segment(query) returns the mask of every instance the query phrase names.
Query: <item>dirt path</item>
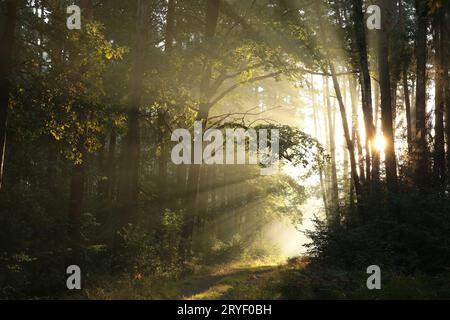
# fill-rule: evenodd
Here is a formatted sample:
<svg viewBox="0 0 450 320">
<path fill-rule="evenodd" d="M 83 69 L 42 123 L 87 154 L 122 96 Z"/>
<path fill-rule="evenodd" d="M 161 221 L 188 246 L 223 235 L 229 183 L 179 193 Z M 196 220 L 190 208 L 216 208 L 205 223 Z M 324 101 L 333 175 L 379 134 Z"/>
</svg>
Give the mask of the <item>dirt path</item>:
<svg viewBox="0 0 450 320">
<path fill-rule="evenodd" d="M 234 292 L 238 289 L 251 283 L 258 283 L 272 274 L 278 269 L 278 265 L 270 264 L 267 265 L 261 264 L 254 266 L 228 266 L 218 271 L 193 276 L 182 280 L 179 295 L 175 298 L 180 299 L 196 300 L 209 299 L 228 299 L 232 298 Z"/>
</svg>

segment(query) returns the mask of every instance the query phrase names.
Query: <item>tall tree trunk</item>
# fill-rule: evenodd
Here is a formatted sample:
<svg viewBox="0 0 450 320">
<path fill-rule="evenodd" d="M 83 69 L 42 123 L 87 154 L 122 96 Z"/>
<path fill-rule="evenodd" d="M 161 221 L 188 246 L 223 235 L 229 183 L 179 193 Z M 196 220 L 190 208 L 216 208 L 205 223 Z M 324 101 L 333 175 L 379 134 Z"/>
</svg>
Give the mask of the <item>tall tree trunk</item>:
<svg viewBox="0 0 450 320">
<path fill-rule="evenodd" d="M 6 144 L 7 124 L 8 109 L 10 92 L 11 80 L 13 68 L 13 50 L 15 38 L 15 33 L 17 18 L 18 0 L 7 0 L 0 3 L 0 84 L 0 192 L 2 188 L 3 174 L 5 159 Z"/>
<path fill-rule="evenodd" d="M 337 211 L 339 203 L 338 190 L 337 176 L 336 167 L 336 161 L 335 138 L 335 127 L 332 115 L 333 114 L 332 107 L 330 99 L 329 84 L 328 77 L 325 77 L 325 87 L 326 97 L 327 115 L 329 127 L 328 134 L 329 138 L 330 166 L 330 192 L 329 192 L 331 199 L 331 213 L 337 216 L 338 212 Z M 339 219 L 338 216 L 334 218 Z"/>
<path fill-rule="evenodd" d="M 189 193 L 186 216 L 184 220 L 182 234 L 184 241 L 184 248 L 182 248 L 184 256 L 187 259 L 191 254 L 192 244 L 191 240 L 194 229 L 197 213 L 198 198 L 197 200 L 200 182 L 200 164 L 191 164 L 189 167 L 188 183 Z M 199 110 L 196 117 L 196 121 L 201 121 L 203 125 L 203 129 L 205 128 L 209 112 L 211 106 L 209 102 L 209 89 L 212 71 L 212 67 L 210 62 L 206 60 L 206 66 L 201 80 L 200 89 L 201 101 L 199 105 Z M 215 35 L 219 16 L 220 0 L 208 0 L 206 4 L 206 17 L 205 40 L 206 45 L 210 45 Z"/>
<path fill-rule="evenodd" d="M 393 76 L 395 77 L 392 77 L 391 86 L 391 105 L 393 124 L 393 133 L 395 139 L 396 120 L 397 114 L 397 103 L 398 93 L 397 95 L 398 85 L 399 80 L 398 77 Z"/>
<path fill-rule="evenodd" d="M 160 198 L 158 203 L 164 206 L 167 199 L 167 168 L 168 156 L 165 142 L 164 141 L 164 137 L 167 131 L 165 121 L 165 115 L 164 110 L 158 109 L 157 121 L 158 125 L 158 143 L 160 148 L 160 152 L 158 160 L 158 174 L 159 190 Z M 168 3 L 166 20 L 165 39 L 165 50 L 166 54 L 170 53 L 173 45 L 174 36 L 175 28 L 175 20 L 176 0 L 169 0 Z"/>
<path fill-rule="evenodd" d="M 374 97 L 373 105 L 374 111 L 374 122 L 375 132 L 378 132 L 378 125 L 380 117 L 379 113 L 381 102 L 381 98 L 379 80 L 379 62 L 377 61 L 376 67 L 378 75 L 378 82 L 374 80 L 372 81 L 372 85 L 374 93 L 373 95 Z"/>
<path fill-rule="evenodd" d="M 442 85 L 444 89 L 445 117 L 446 122 L 445 125 L 445 130 L 447 149 L 447 156 L 446 160 L 447 164 L 447 176 L 449 186 L 450 184 L 450 84 L 448 70 L 449 72 L 449 66 L 448 59 L 450 51 L 449 47 L 450 45 L 450 38 L 448 35 L 448 31 L 450 27 L 450 1 L 446 0 L 444 3 L 444 11 L 442 19 L 443 19 L 442 24 L 442 47 L 441 54 L 443 73 Z"/>
<path fill-rule="evenodd" d="M 443 67 L 444 61 L 449 57 L 444 57 L 441 51 L 444 46 L 442 34 L 449 31 L 443 28 L 443 8 L 439 7 L 435 13 L 433 18 L 434 44 L 434 50 L 435 54 L 434 58 L 435 80 L 435 122 L 434 153 L 434 175 L 442 187 L 445 182 L 445 156 L 444 119 L 444 98 L 443 75 L 444 72 Z"/>
<path fill-rule="evenodd" d="M 357 104 L 355 100 L 357 95 L 356 82 L 351 74 L 348 78 L 348 85 L 350 93 L 351 117 L 352 134 L 351 138 L 355 151 L 358 150 L 357 146 L 359 143 L 357 136 L 358 136 L 358 131 L 357 127 L 358 125 Z M 350 209 L 351 214 L 349 218 L 349 223 L 353 223 L 356 222 L 355 218 L 353 214 L 354 212 L 355 196 L 353 179 L 350 177 L 350 184 L 348 192 L 349 192 L 349 202 L 351 210 Z M 361 165 L 361 158 L 360 160 L 361 155 L 359 153 L 359 158 L 357 159 L 358 165 Z M 363 181 L 363 175 L 360 174 L 360 183 L 365 184 L 361 181 Z M 364 172 L 364 169 L 359 168 L 361 172 Z M 350 172 L 352 178 L 354 173 Z"/>
<path fill-rule="evenodd" d="M 358 199 L 361 195 L 361 188 L 359 178 L 356 171 L 357 166 L 356 163 L 356 159 L 354 151 L 354 145 L 352 139 L 351 141 L 350 132 L 347 119 L 345 105 L 344 105 L 340 88 L 335 69 L 333 64 L 329 63 L 331 73 L 334 87 L 339 106 L 345 139 L 347 146 L 349 154 L 351 167 L 352 177 L 356 194 L 357 194 Z"/>
<path fill-rule="evenodd" d="M 412 153 L 413 157 L 415 157 L 414 152 L 415 148 L 416 128 L 416 109 L 415 111 L 416 103 L 416 82 L 415 78 L 410 79 L 412 83 L 411 87 L 411 132 L 413 149 Z"/>
<path fill-rule="evenodd" d="M 361 86 L 363 110 L 367 141 L 366 146 L 367 147 L 366 154 L 367 159 L 366 162 L 366 179 L 368 183 L 371 176 L 371 170 L 370 165 L 372 165 L 372 169 L 379 173 L 379 162 L 371 163 L 370 156 L 375 152 L 374 144 L 375 134 L 375 130 L 373 118 L 372 97 L 371 83 L 370 76 L 366 43 L 365 26 L 364 21 L 365 23 L 364 15 L 362 9 L 362 0 L 353 0 L 353 10 L 355 25 L 356 37 L 356 41 L 358 49 L 359 62 L 361 78 Z"/>
<path fill-rule="evenodd" d="M 416 0 L 416 15 L 418 28 L 416 34 L 416 62 L 417 68 L 416 73 L 417 77 L 416 88 L 416 123 L 415 127 L 416 131 L 415 144 L 415 177 L 417 185 L 421 188 L 425 187 L 428 181 L 428 170 L 426 133 L 426 63 L 427 25 L 427 5 L 425 1 L 420 0 Z"/>
<path fill-rule="evenodd" d="M 371 178 L 372 182 L 371 187 L 379 191 L 380 171 L 380 163 L 381 159 L 380 150 L 377 149 L 374 142 L 373 147 L 371 152 L 372 160 L 372 167 Z M 380 90 L 379 83 L 373 81 L 374 87 L 373 85 L 374 97 L 373 105 L 374 113 L 374 127 L 375 137 L 378 133 L 378 125 L 380 117 L 379 112 L 381 108 Z M 378 68 L 378 61 L 376 64 L 376 68 Z M 379 78 L 378 71 L 377 73 Z"/>
<path fill-rule="evenodd" d="M 119 218 L 119 227 L 123 226 L 130 222 L 132 223 L 136 221 L 138 210 L 137 203 L 138 205 L 139 181 L 138 177 L 139 169 L 140 134 L 139 121 L 139 112 L 142 98 L 144 71 L 143 65 L 145 53 L 146 35 L 146 29 L 148 14 L 149 0 L 137 0 L 136 25 L 136 38 L 134 47 L 133 70 L 131 81 L 131 90 L 132 90 L 127 113 L 127 132 L 122 150 L 122 164 L 120 172 L 119 195 L 119 202 L 123 205 L 123 209 Z"/>
<path fill-rule="evenodd" d="M 403 91 L 405 107 L 406 116 L 407 136 L 408 158 L 411 156 L 412 150 L 412 131 L 411 124 L 412 126 L 411 111 L 410 94 L 409 90 L 408 79 L 407 65 L 405 65 L 402 72 L 403 72 L 402 78 L 403 84 Z"/>
<path fill-rule="evenodd" d="M 311 97 L 313 112 L 314 129 L 316 141 L 320 141 L 319 132 L 320 131 L 319 126 L 318 114 L 317 109 L 315 96 L 314 87 L 314 79 L 315 78 L 311 77 Z M 325 187 L 324 183 L 323 170 L 323 168 L 321 164 L 319 167 L 319 173 L 320 185 L 324 207 L 325 211 L 327 208 L 327 196 Z"/>
<path fill-rule="evenodd" d="M 346 193 L 349 189 L 349 159 L 346 145 L 344 142 L 342 152 L 343 150 L 343 189 Z M 347 106 L 347 82 L 343 81 L 342 93 L 343 95 L 344 106 Z M 354 140 L 352 139 L 353 144 Z"/>
<path fill-rule="evenodd" d="M 381 30 L 378 31 L 378 55 L 379 77 L 381 100 L 382 130 L 386 142 L 385 153 L 385 162 L 386 172 L 387 188 L 389 192 L 393 193 L 397 192 L 397 171 L 395 149 L 392 108 L 390 75 L 389 56 L 388 24 L 384 23 Z M 389 13 L 388 3 L 384 0 L 380 1 L 381 13 L 383 17 L 388 17 Z"/>
<path fill-rule="evenodd" d="M 326 77 L 322 76 L 322 101 L 321 110 L 320 114 L 322 114 L 324 127 L 322 132 L 324 137 L 322 142 L 323 142 L 327 149 L 327 152 L 330 152 L 330 134 L 329 136 L 330 125 L 328 122 L 327 109 L 328 111 L 328 93 L 326 89 Z M 327 216 L 328 218 L 331 206 L 330 205 L 332 196 L 330 187 L 331 183 L 330 166 L 330 162 L 325 162 L 323 169 L 324 188 L 325 188 L 326 197 L 327 203 L 326 201 L 325 208 Z"/>
<path fill-rule="evenodd" d="M 357 84 L 357 81 L 354 76 L 350 76 L 349 79 L 351 104 L 352 106 L 352 140 L 356 146 L 358 150 L 358 154 L 359 160 L 358 158 L 359 168 L 359 175 L 361 184 L 364 185 L 365 181 L 365 176 L 364 159 L 362 145 L 359 130 L 358 104 Z"/>
</svg>

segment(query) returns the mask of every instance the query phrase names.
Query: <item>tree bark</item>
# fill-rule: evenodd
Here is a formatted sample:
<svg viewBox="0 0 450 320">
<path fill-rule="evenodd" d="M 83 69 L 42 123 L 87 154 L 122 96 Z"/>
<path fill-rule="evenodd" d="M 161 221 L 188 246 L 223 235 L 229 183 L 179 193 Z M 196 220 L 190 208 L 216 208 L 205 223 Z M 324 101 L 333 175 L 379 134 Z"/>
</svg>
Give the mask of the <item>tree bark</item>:
<svg viewBox="0 0 450 320">
<path fill-rule="evenodd" d="M 366 161 L 366 183 L 371 179 L 371 170 L 379 171 L 379 163 L 375 162 L 371 163 L 370 156 L 374 154 L 375 150 L 374 146 L 375 130 L 373 118 L 372 97 L 371 83 L 370 76 L 366 43 L 365 27 L 364 22 L 365 21 L 362 9 L 362 0 L 353 0 L 353 11 L 355 23 L 356 38 L 356 42 L 358 49 L 359 62 L 361 78 L 361 83 L 362 99 L 365 127 L 366 131 L 367 143 L 366 157 L 369 157 Z"/>
<path fill-rule="evenodd" d="M 361 188 L 359 178 L 356 171 L 356 159 L 354 151 L 354 146 L 353 142 L 350 137 L 350 133 L 346 114 L 345 105 L 344 105 L 340 88 L 335 69 L 333 64 L 329 63 L 335 91 L 336 95 L 339 105 L 344 134 L 345 139 L 349 153 L 351 167 L 352 177 L 356 194 L 358 198 L 361 196 Z"/>
<path fill-rule="evenodd" d="M 311 79 L 311 97 L 313 112 L 314 129 L 316 141 L 320 141 L 319 134 L 320 129 L 319 128 L 319 121 L 318 119 L 316 102 L 314 88 L 314 80 L 312 76 Z M 325 210 L 326 210 L 327 206 L 327 196 L 325 187 L 324 183 L 323 172 L 323 167 L 319 165 L 319 173 L 320 185 L 322 196 L 322 198 Z"/>
<path fill-rule="evenodd" d="M 411 124 L 412 126 L 411 111 L 410 94 L 409 90 L 408 79 L 407 66 L 405 65 L 402 72 L 403 72 L 402 78 L 403 84 L 403 91 L 405 107 L 406 116 L 407 136 L 408 158 L 411 156 L 412 152 L 412 131 Z"/>
<path fill-rule="evenodd" d="M 445 182 L 445 155 L 444 118 L 444 96 L 443 77 L 444 71 L 443 66 L 446 57 L 442 55 L 442 50 L 445 44 L 443 42 L 443 33 L 449 32 L 443 28 L 443 8 L 439 7 L 435 13 L 433 18 L 434 44 L 434 50 L 435 54 L 434 58 L 435 80 L 435 119 L 434 156 L 434 176 L 442 187 Z"/>
<path fill-rule="evenodd" d="M 182 235 L 184 242 L 183 254 L 186 260 L 191 255 L 192 245 L 191 239 L 194 231 L 195 223 L 197 216 L 198 206 L 198 195 L 200 183 L 200 169 L 201 165 L 197 164 L 192 164 L 189 166 L 188 185 L 188 202 L 186 215 L 183 222 Z M 201 121 L 204 129 L 208 118 L 209 110 L 211 106 L 209 102 L 209 88 L 211 80 L 212 67 L 209 61 L 206 61 L 206 66 L 201 80 L 200 89 L 201 101 L 199 105 L 199 110 L 196 117 L 196 121 Z M 221 0 L 208 0 L 206 4 L 206 17 L 205 40 L 206 45 L 210 45 L 215 35 L 218 22 L 220 5 Z"/>
<path fill-rule="evenodd" d="M 381 158 L 380 151 L 376 147 L 374 142 L 373 147 L 371 152 L 372 164 L 371 180 L 372 182 L 370 187 L 374 190 L 375 189 L 379 192 L 380 170 L 380 164 Z M 381 99 L 379 83 L 375 81 L 372 81 L 373 86 L 372 86 L 374 93 L 373 110 L 374 108 L 374 134 L 376 137 L 378 130 L 378 125 L 380 117 L 379 113 L 381 108 Z M 377 70 L 379 65 L 378 60 L 376 64 L 376 68 Z M 377 72 L 378 78 L 380 73 Z M 366 149 L 370 148 L 366 146 Z M 370 164 L 370 160 L 369 162 L 368 166 Z M 370 142 L 367 144 L 370 145 Z"/>
<path fill-rule="evenodd" d="M 450 39 L 448 35 L 448 31 L 450 27 L 450 1 L 444 1 L 444 11 L 442 25 L 443 31 L 441 40 L 443 45 L 441 53 L 443 73 L 442 85 L 444 89 L 445 117 L 445 130 L 447 151 L 447 155 L 446 159 L 447 165 L 447 181 L 450 186 L 450 88 L 449 73 L 448 75 L 449 68 L 448 57 L 450 52 L 449 47 L 450 43 Z"/>
<path fill-rule="evenodd" d="M 344 160 L 343 161 L 343 189 L 346 193 L 349 189 L 349 183 L 350 185 L 349 178 L 349 158 L 346 145 L 344 142 L 343 146 L 343 150 L 342 148 Z M 342 93 L 343 95 L 344 106 L 347 106 L 347 82 L 343 81 Z M 354 141 L 351 137 L 352 143 Z"/>
<path fill-rule="evenodd" d="M 16 14 L 17 16 L 18 0 L 9 0 L 5 1 L 2 1 L 0 5 L 0 54 L 0 192 L 2 187 L 5 158 L 6 145 L 7 125 L 8 109 L 10 92 L 11 80 L 13 68 L 13 50 L 15 39 L 15 32 L 17 20 Z"/>
<path fill-rule="evenodd" d="M 338 213 L 339 201 L 338 188 L 336 166 L 336 161 L 335 138 L 335 126 L 332 115 L 332 105 L 331 107 L 328 79 L 328 77 L 325 77 L 325 87 L 326 97 L 327 115 L 329 126 L 328 134 L 329 138 L 330 165 L 330 192 L 329 192 L 331 199 L 331 213 L 335 215 Z M 334 218 L 339 219 L 338 216 Z"/>
<path fill-rule="evenodd" d="M 365 183 L 365 176 L 364 159 L 362 146 L 361 139 L 359 131 L 359 123 L 358 110 L 357 105 L 358 107 L 357 90 L 357 80 L 352 75 L 349 79 L 351 104 L 352 106 L 352 139 L 354 146 L 356 145 L 358 152 L 359 173 L 360 181 L 363 186 Z"/>
<path fill-rule="evenodd" d="M 428 178 L 428 163 L 427 159 L 426 128 L 426 63 L 427 25 L 427 6 L 425 1 L 420 0 L 416 0 L 416 12 L 417 26 L 418 26 L 416 34 L 416 63 L 417 67 L 416 74 L 417 78 L 416 85 L 416 123 L 415 127 L 416 131 L 415 144 L 415 179 L 419 188 L 423 188 L 427 184 Z"/>
<path fill-rule="evenodd" d="M 136 221 L 138 210 L 139 181 L 138 177 L 139 173 L 140 130 L 139 125 L 139 113 L 142 98 L 144 71 L 143 65 L 145 54 L 147 16 L 149 4 L 147 0 L 138 0 L 137 4 L 136 21 L 136 41 L 134 47 L 134 54 L 133 71 L 131 81 L 132 92 L 127 113 L 127 132 L 122 150 L 122 163 L 118 197 L 123 209 L 119 218 L 119 227 Z"/>
<path fill-rule="evenodd" d="M 158 160 L 158 165 L 159 199 L 158 203 L 164 206 L 167 200 L 167 168 L 168 156 L 165 142 L 164 138 L 167 133 L 165 121 L 165 115 L 164 110 L 158 109 L 157 121 L 158 127 L 158 143 L 160 148 L 160 152 Z M 166 20 L 165 39 L 165 53 L 168 54 L 172 50 L 174 38 L 175 26 L 175 20 L 176 0 L 169 0 L 168 4 Z"/>
<path fill-rule="evenodd" d="M 378 31 L 378 54 L 379 80 L 381 100 L 382 131 L 386 142 L 385 153 L 386 180 L 388 192 L 396 193 L 398 186 L 394 136 L 393 121 L 392 105 L 389 58 L 389 53 L 388 24 L 384 23 L 381 30 Z M 384 17 L 388 17 L 389 13 L 388 3 L 384 0 L 380 1 L 381 15 Z"/>
</svg>

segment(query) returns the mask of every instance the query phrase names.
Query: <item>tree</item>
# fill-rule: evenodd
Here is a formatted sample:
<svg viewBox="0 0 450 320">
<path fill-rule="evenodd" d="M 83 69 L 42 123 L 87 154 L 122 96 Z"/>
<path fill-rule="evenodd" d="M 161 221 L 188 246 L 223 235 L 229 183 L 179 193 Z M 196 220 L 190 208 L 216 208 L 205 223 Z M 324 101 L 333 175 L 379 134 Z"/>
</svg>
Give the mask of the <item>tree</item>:
<svg viewBox="0 0 450 320">
<path fill-rule="evenodd" d="M 393 118 L 391 94 L 390 70 L 389 61 L 389 50 L 388 27 L 388 23 L 384 22 L 378 36 L 378 56 L 379 78 L 381 101 L 382 130 L 386 143 L 385 153 L 386 163 L 386 178 L 388 191 L 392 193 L 396 193 L 398 188 L 397 181 L 397 171 L 395 149 L 395 145 L 393 125 Z M 392 2 L 380 1 L 381 15 L 387 20 L 389 9 L 388 3 Z"/>
<path fill-rule="evenodd" d="M 349 151 L 351 170 L 353 182 L 356 194 L 358 198 L 362 195 L 359 177 L 356 170 L 357 165 L 356 164 L 356 160 L 354 148 L 354 144 L 350 136 L 350 132 L 347 119 L 347 115 L 345 107 L 340 89 L 339 84 L 334 67 L 332 63 L 330 63 L 330 73 L 331 71 L 335 91 L 339 105 L 344 134 L 345 139 L 348 151 Z"/>
<path fill-rule="evenodd" d="M 167 195 L 167 182 L 166 184 L 167 176 L 167 151 L 165 147 L 166 145 L 164 139 L 167 134 L 166 121 L 166 116 L 164 110 L 161 108 L 159 108 L 157 117 L 158 131 L 159 134 L 158 139 L 158 143 L 161 149 L 160 152 L 158 164 L 158 172 L 159 190 L 161 197 L 161 204 L 165 203 Z M 176 0 L 169 0 L 167 7 L 167 13 L 165 31 L 165 45 L 164 50 L 167 55 L 169 55 L 172 49 L 174 40 L 175 26 Z"/>
<path fill-rule="evenodd" d="M 190 257 L 191 245 L 191 240 L 194 229 L 197 212 L 199 185 L 200 187 L 200 178 L 201 166 L 197 164 L 191 164 L 189 168 L 188 182 L 189 194 L 187 215 L 184 220 L 183 225 L 183 237 L 185 242 L 184 253 L 183 253 L 186 257 Z M 203 73 L 201 77 L 200 90 L 200 100 L 199 109 L 196 116 L 196 120 L 202 122 L 203 128 L 206 128 L 206 124 L 211 106 L 210 99 L 210 90 L 212 67 L 210 62 L 206 59 Z M 206 6 L 206 23 L 204 33 L 205 44 L 208 46 L 212 46 L 212 40 L 216 32 L 219 16 L 220 0 L 208 0 Z"/>
<path fill-rule="evenodd" d="M 407 66 L 403 66 L 402 77 L 403 95 L 405 106 L 406 119 L 407 133 L 407 138 L 408 154 L 411 155 L 412 153 L 412 130 L 411 103 L 410 94 L 408 80 L 408 75 Z"/>
<path fill-rule="evenodd" d="M 328 124 L 328 135 L 330 158 L 330 174 L 329 172 L 330 180 L 330 194 L 331 212 L 336 215 L 339 207 L 339 194 L 337 178 L 336 159 L 335 134 L 335 119 L 332 105 L 331 104 L 330 97 L 329 84 L 328 77 L 324 77 L 324 89 L 326 97 L 326 108 Z M 339 216 L 335 219 L 339 220 Z"/>
<path fill-rule="evenodd" d="M 11 83 L 13 68 L 13 50 L 14 46 L 18 4 L 18 0 L 8 0 L 0 2 L 0 44 L 1 42 L 0 51 L 0 191 L 2 188 L 3 172 L 4 168 L 6 147 L 7 123 Z"/>
<path fill-rule="evenodd" d="M 449 64 L 447 58 L 450 52 L 449 47 L 449 37 L 447 32 L 450 26 L 450 1 L 446 0 L 443 4 L 443 14 L 441 24 L 442 31 L 441 38 L 441 42 L 442 46 L 441 51 L 441 61 L 442 65 L 443 73 L 442 85 L 444 89 L 445 117 L 445 129 L 447 157 L 447 171 L 447 184 L 450 180 L 450 84 L 448 70 L 449 72 Z"/>
<path fill-rule="evenodd" d="M 434 173 L 437 180 L 443 185 L 445 182 L 445 174 L 446 170 L 445 161 L 445 150 L 444 127 L 444 115 L 445 105 L 444 96 L 445 92 L 443 84 L 444 73 L 445 57 L 442 53 L 445 46 L 443 34 L 446 32 L 443 25 L 443 15 L 444 11 L 441 6 L 436 9 L 433 18 L 434 58 L 435 80 L 435 118 L 434 157 Z"/>
<path fill-rule="evenodd" d="M 373 119 L 372 96 L 372 92 L 368 60 L 366 39 L 364 23 L 364 17 L 362 9 L 362 0 L 353 0 L 353 15 L 354 19 L 356 44 L 358 49 L 358 56 L 360 71 L 360 76 L 362 100 L 364 117 L 365 128 L 367 133 L 366 140 L 367 138 L 366 149 L 367 153 L 366 158 L 366 181 L 369 182 L 372 177 L 379 177 L 379 163 L 375 161 L 371 160 L 371 154 L 373 158 L 377 153 L 374 146 L 375 135 L 376 133 Z"/>
<path fill-rule="evenodd" d="M 416 124 L 415 151 L 415 178 L 418 186 L 422 188 L 427 185 L 428 175 L 428 162 L 426 136 L 427 135 L 426 124 L 426 57 L 427 59 L 426 51 L 427 39 L 428 11 L 427 5 L 424 1 L 416 0 L 415 4 L 416 8 L 417 29 L 416 36 L 416 63 L 417 67 L 416 74 L 417 78 L 416 87 Z"/>
<path fill-rule="evenodd" d="M 131 79 L 131 91 L 127 113 L 127 131 L 121 154 L 121 168 L 119 185 L 118 198 L 123 206 L 119 225 L 122 226 L 129 222 L 136 222 L 138 211 L 139 181 L 140 147 L 140 128 L 139 124 L 140 112 L 140 108 L 142 103 L 144 71 L 145 48 L 147 39 L 146 34 L 146 30 L 149 6 L 149 1 L 145 0 L 138 0 L 137 5 L 136 14 L 135 31 L 137 35 L 133 49 L 133 69 Z"/>
<path fill-rule="evenodd" d="M 313 109 L 313 114 L 314 128 L 315 136 L 318 141 L 321 141 L 319 137 L 319 132 L 321 132 L 321 129 L 319 125 L 318 112 L 316 103 L 316 99 L 314 89 L 314 78 L 312 75 L 311 80 L 311 101 Z M 323 203 L 325 210 L 327 210 L 327 194 L 324 181 L 323 166 L 319 166 L 319 177 Z"/>
</svg>

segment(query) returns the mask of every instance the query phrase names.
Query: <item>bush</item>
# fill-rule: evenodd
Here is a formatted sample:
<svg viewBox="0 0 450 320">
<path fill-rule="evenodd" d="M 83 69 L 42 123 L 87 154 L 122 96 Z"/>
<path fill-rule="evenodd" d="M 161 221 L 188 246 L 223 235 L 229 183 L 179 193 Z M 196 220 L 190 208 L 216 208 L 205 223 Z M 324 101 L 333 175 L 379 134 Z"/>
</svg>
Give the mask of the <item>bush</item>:
<svg viewBox="0 0 450 320">
<path fill-rule="evenodd" d="M 309 254 L 317 260 L 328 264 L 349 270 L 356 269 L 360 270 L 370 265 L 375 264 L 383 268 L 407 274 L 413 274 L 417 272 L 423 272 L 427 274 L 436 274 L 446 271 L 450 266 L 450 225 L 449 204 L 447 200 L 437 199 L 434 194 L 426 195 L 415 195 L 403 193 L 395 199 L 394 210 L 386 211 L 379 210 L 369 222 L 350 225 L 331 225 L 316 219 L 315 224 L 315 230 L 306 232 L 313 242 L 307 245 Z M 374 209 L 363 211 L 363 214 L 373 214 Z"/>
</svg>

